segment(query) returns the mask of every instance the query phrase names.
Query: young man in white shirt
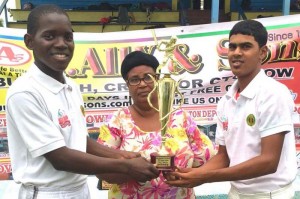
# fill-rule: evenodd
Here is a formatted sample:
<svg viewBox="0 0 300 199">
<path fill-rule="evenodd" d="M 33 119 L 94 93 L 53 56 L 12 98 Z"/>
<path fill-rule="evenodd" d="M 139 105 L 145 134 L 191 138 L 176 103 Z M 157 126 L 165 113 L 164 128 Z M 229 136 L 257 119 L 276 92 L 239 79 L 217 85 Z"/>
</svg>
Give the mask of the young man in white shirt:
<svg viewBox="0 0 300 199">
<path fill-rule="evenodd" d="M 216 141 L 219 146 L 218 154 L 201 167 L 193 169 L 182 169 L 166 177 L 170 180 L 168 183 L 175 186 L 195 187 L 204 183 L 226 181 L 231 181 L 231 188 L 228 195 L 230 199 L 264 199 L 268 198 L 277 199 L 292 199 L 294 195 L 292 183 L 296 176 L 297 172 L 296 152 L 295 145 L 294 131 L 292 119 L 293 111 L 295 106 L 290 92 L 286 86 L 267 76 L 261 68 L 261 63 L 267 54 L 268 50 L 266 45 L 268 34 L 265 28 L 260 22 L 253 20 L 241 21 L 234 25 L 229 35 L 229 46 L 228 57 L 230 66 L 233 74 L 237 76 L 237 80 L 232 86 L 225 96 L 219 101 L 217 108 L 218 123 L 217 124 Z M 174 181 L 174 175 L 178 179 Z"/>
</svg>

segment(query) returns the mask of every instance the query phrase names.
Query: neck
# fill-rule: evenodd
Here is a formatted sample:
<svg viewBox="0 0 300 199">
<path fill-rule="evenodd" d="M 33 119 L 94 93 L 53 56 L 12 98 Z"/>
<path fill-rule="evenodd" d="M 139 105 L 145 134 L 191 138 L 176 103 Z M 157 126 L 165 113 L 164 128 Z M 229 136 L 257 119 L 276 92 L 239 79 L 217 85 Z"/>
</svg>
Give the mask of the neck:
<svg viewBox="0 0 300 199">
<path fill-rule="evenodd" d="M 249 75 L 244 76 L 240 77 L 238 77 L 238 91 L 241 92 L 245 89 L 248 85 L 256 76 L 260 71 L 260 69 L 256 71 Z"/>
<path fill-rule="evenodd" d="M 158 114 L 158 112 L 153 108 L 149 106 L 145 107 L 140 107 L 135 104 L 134 104 L 130 106 L 132 107 L 132 109 L 139 115 L 142 117 L 147 117 L 152 116 L 156 114 Z"/>
<path fill-rule="evenodd" d="M 56 80 L 62 83 L 63 84 L 65 84 L 65 80 L 63 75 L 63 71 L 57 71 L 51 70 L 47 67 L 39 65 L 36 62 L 36 65 L 42 72 Z"/>
</svg>

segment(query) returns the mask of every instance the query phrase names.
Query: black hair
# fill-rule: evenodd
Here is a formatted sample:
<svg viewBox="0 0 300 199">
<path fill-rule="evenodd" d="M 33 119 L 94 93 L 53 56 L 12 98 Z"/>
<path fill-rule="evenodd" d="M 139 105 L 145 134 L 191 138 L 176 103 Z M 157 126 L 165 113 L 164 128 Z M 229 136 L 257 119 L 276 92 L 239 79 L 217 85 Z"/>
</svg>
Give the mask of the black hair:
<svg viewBox="0 0 300 199">
<path fill-rule="evenodd" d="M 267 43 L 268 35 L 266 28 L 259 22 L 255 20 L 244 20 L 235 24 L 231 30 L 229 34 L 229 39 L 232 35 L 241 34 L 246 35 L 253 36 L 256 42 L 258 43 L 259 47 L 263 47 Z"/>
<path fill-rule="evenodd" d="M 64 15 L 69 19 L 69 17 L 67 13 L 60 7 L 56 5 L 50 4 L 43 4 L 35 7 L 30 13 L 27 20 L 27 33 L 30 34 L 34 34 L 37 32 L 39 23 L 38 24 L 39 19 L 41 16 L 53 13 L 63 14 Z"/>
<path fill-rule="evenodd" d="M 121 74 L 124 80 L 128 79 L 127 78 L 127 75 L 130 70 L 137 66 L 144 65 L 148 66 L 154 69 L 155 72 L 156 70 L 159 65 L 159 63 L 155 56 L 145 53 L 141 51 L 134 51 L 130 53 L 129 53 L 124 59 L 121 65 Z"/>
</svg>

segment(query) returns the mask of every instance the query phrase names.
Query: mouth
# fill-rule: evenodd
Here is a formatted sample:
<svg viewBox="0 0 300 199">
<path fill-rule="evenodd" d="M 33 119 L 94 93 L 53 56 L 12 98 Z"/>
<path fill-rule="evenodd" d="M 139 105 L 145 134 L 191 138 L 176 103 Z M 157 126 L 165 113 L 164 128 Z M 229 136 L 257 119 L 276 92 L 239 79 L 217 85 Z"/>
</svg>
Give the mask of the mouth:
<svg viewBox="0 0 300 199">
<path fill-rule="evenodd" d="M 231 61 L 232 67 L 240 67 L 244 62 L 240 60 L 233 60 Z"/>
<path fill-rule="evenodd" d="M 64 60 L 69 59 L 69 55 L 64 53 L 53 53 L 52 56 L 57 60 L 62 61 L 66 61 Z"/>
<path fill-rule="evenodd" d="M 144 91 L 146 92 L 141 92 L 137 94 L 141 97 L 147 97 L 149 93 L 148 91 Z"/>
</svg>

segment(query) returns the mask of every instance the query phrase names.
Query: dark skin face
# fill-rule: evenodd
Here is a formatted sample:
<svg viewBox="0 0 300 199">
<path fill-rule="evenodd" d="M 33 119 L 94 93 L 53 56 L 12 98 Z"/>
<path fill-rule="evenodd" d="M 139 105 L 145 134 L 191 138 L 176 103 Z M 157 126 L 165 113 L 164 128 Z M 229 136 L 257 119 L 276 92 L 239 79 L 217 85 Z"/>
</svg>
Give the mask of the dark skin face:
<svg viewBox="0 0 300 199">
<path fill-rule="evenodd" d="M 51 14 L 42 15 L 39 20 L 37 25 L 38 27 L 36 33 L 31 35 L 27 33 L 24 37 L 24 41 L 28 49 L 32 50 L 34 55 L 35 63 L 39 69 L 48 75 L 60 82 L 65 83 L 63 76 L 63 72 L 67 67 L 72 58 L 74 50 L 74 45 L 73 34 L 71 24 L 68 18 L 63 14 L 53 13 L 49 13 Z"/>
<path fill-rule="evenodd" d="M 263 59 L 266 55 L 267 51 L 267 46 L 259 47 L 253 36 L 238 34 L 236 35 L 231 35 L 230 40 L 228 54 L 228 58 L 231 69 L 234 75 L 236 75 L 239 81 L 240 85 L 240 89 L 243 90 L 259 72 L 261 68 L 261 64 Z"/>
<path fill-rule="evenodd" d="M 154 86 L 154 83 L 152 83 L 148 84 L 143 81 L 141 81 L 139 85 L 133 86 L 132 86 L 127 83 L 127 85 L 129 89 L 130 96 L 131 96 L 134 102 L 134 105 L 141 107 L 148 108 L 152 109 L 148 104 L 147 98 L 149 93 L 153 90 Z M 143 65 L 135 67 L 129 71 L 127 75 L 128 79 L 135 77 L 142 78 L 144 78 L 148 74 L 155 75 L 155 71 L 151 67 Z M 151 99 L 154 100 L 151 102 L 155 104 L 152 105 L 156 105 L 157 101 L 157 99 Z"/>
<path fill-rule="evenodd" d="M 151 95 L 151 102 L 152 108 L 148 102 L 148 97 L 149 93 L 154 89 L 155 83 L 154 82 L 150 83 L 146 83 L 142 80 L 139 85 L 131 86 L 127 81 L 127 87 L 128 85 L 130 95 L 134 103 L 129 107 L 133 120 L 138 127 L 144 131 L 157 131 L 161 129 L 161 126 L 159 118 L 159 112 L 154 109 L 153 107 L 158 108 L 158 101 L 156 91 Z M 128 79 L 133 78 L 145 78 L 148 74 L 155 75 L 155 72 L 153 68 L 145 65 L 141 65 L 135 67 L 129 71 L 127 75 Z"/>
</svg>

